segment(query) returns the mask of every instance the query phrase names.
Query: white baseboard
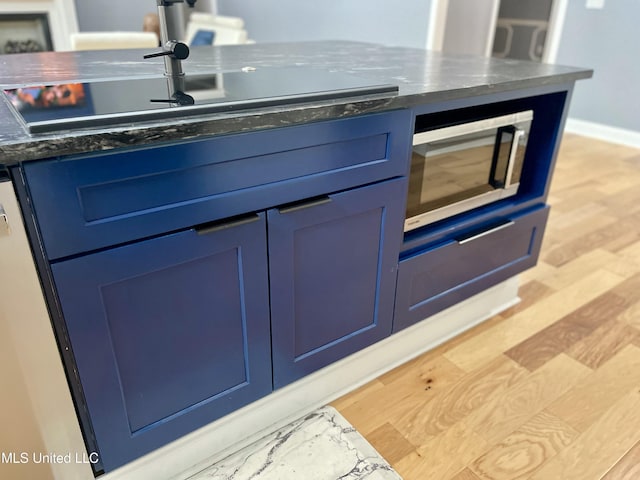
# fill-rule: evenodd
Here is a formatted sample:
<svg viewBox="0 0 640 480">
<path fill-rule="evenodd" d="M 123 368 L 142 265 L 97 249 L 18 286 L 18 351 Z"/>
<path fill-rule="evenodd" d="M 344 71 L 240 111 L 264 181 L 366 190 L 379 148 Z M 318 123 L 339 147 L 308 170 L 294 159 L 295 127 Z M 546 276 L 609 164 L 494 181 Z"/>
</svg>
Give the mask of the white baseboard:
<svg viewBox="0 0 640 480">
<path fill-rule="evenodd" d="M 569 133 L 573 133 L 613 143 L 620 144 L 636 148 L 640 148 L 640 132 L 582 120 L 571 118 L 566 121 L 565 131 Z"/>
<path fill-rule="evenodd" d="M 104 480 L 156 480 L 163 479 L 183 480 L 262 437 L 278 429 L 419 355 L 508 308 L 518 302 L 518 278 L 514 277 L 369 347 L 306 377 L 212 423 L 100 478 Z"/>
</svg>

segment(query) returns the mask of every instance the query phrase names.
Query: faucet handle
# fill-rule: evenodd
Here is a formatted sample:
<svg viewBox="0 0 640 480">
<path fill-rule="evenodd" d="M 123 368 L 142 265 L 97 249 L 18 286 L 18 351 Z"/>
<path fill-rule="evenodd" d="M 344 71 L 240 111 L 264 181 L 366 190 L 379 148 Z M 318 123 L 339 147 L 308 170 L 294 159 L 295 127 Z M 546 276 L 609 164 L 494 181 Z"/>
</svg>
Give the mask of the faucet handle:
<svg viewBox="0 0 640 480">
<path fill-rule="evenodd" d="M 188 47 L 185 43 L 173 41 L 170 41 L 165 44 L 165 50 L 156 53 L 144 55 L 143 59 L 146 59 L 164 56 L 171 56 L 176 59 L 180 60 L 184 60 L 188 58 L 190 52 Z"/>
<path fill-rule="evenodd" d="M 153 103 L 165 103 L 176 104 L 182 106 L 187 106 L 195 104 L 195 98 L 188 94 L 178 90 L 174 92 L 170 99 L 150 99 L 149 101 Z"/>
</svg>

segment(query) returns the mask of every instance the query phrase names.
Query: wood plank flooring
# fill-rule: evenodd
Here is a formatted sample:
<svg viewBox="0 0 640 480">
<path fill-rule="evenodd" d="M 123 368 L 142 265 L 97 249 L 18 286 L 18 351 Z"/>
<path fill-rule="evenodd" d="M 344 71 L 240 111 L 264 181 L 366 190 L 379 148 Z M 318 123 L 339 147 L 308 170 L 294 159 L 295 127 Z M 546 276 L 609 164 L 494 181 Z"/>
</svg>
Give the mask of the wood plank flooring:
<svg viewBox="0 0 640 480">
<path fill-rule="evenodd" d="M 564 135 L 549 198 L 552 209 L 538 266 L 521 275 L 521 303 L 334 402 L 335 406 L 406 480 L 640 480 L 640 150 L 571 135 Z"/>
</svg>

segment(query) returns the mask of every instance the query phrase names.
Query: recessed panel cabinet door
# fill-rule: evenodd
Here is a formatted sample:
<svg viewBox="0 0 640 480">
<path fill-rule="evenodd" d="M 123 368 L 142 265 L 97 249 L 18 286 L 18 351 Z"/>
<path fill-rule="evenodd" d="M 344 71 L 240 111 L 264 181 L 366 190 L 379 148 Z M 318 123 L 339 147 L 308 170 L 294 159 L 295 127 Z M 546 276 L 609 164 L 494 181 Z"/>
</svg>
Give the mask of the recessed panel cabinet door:
<svg viewBox="0 0 640 480">
<path fill-rule="evenodd" d="M 274 387 L 277 388 L 348 355 L 389 335 L 391 331 L 398 257 L 402 236 L 406 179 L 397 179 L 320 198 L 278 209 L 268 210 L 269 257 L 272 323 L 272 346 Z"/>
<path fill-rule="evenodd" d="M 265 213 L 233 223 L 200 230 L 195 229 L 137 243 L 54 264 L 52 268 L 81 382 L 104 468 L 109 471 L 270 392 L 271 374 Z"/>
</svg>

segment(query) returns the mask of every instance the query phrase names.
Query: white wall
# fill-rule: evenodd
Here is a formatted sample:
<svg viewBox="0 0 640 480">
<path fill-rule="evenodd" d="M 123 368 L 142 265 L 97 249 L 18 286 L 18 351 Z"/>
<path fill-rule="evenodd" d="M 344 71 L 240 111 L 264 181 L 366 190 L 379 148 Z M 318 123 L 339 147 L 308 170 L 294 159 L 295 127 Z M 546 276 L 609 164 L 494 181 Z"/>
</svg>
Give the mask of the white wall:
<svg viewBox="0 0 640 480">
<path fill-rule="evenodd" d="M 79 29 L 84 32 L 97 31 L 142 31 L 143 19 L 145 14 L 157 12 L 156 0 L 75 0 Z"/>
<path fill-rule="evenodd" d="M 638 37 L 638 19 L 640 19 L 640 0 L 606 0 L 604 9 L 586 9 L 584 0 L 569 0 L 557 56 L 556 63 L 590 68 L 594 69 L 594 78 L 577 83 L 571 104 L 570 114 L 571 118 L 635 132 L 640 136 L 640 96 L 638 89 L 640 82 L 640 41 Z"/>
<path fill-rule="evenodd" d="M 403 0 L 401 4 L 387 0 L 326 0 L 322 2 L 299 0 L 216 0 L 199 0 L 195 10 L 242 17 L 245 21 L 250 38 L 259 42 L 303 41 L 308 40 L 346 40 L 370 42 L 388 45 L 425 48 L 432 0 Z M 80 31 L 141 31 L 144 14 L 157 12 L 156 0 L 75 0 Z"/>
<path fill-rule="evenodd" d="M 325 40 L 345 40 L 371 42 L 388 45 L 425 48 L 432 0 L 404 0 L 400 2 L 385 0 L 327 0 L 323 1 L 289 0 L 217 0 L 218 13 L 222 15 L 238 16 L 244 18 L 250 38 L 258 42 L 271 42 Z"/>
</svg>

